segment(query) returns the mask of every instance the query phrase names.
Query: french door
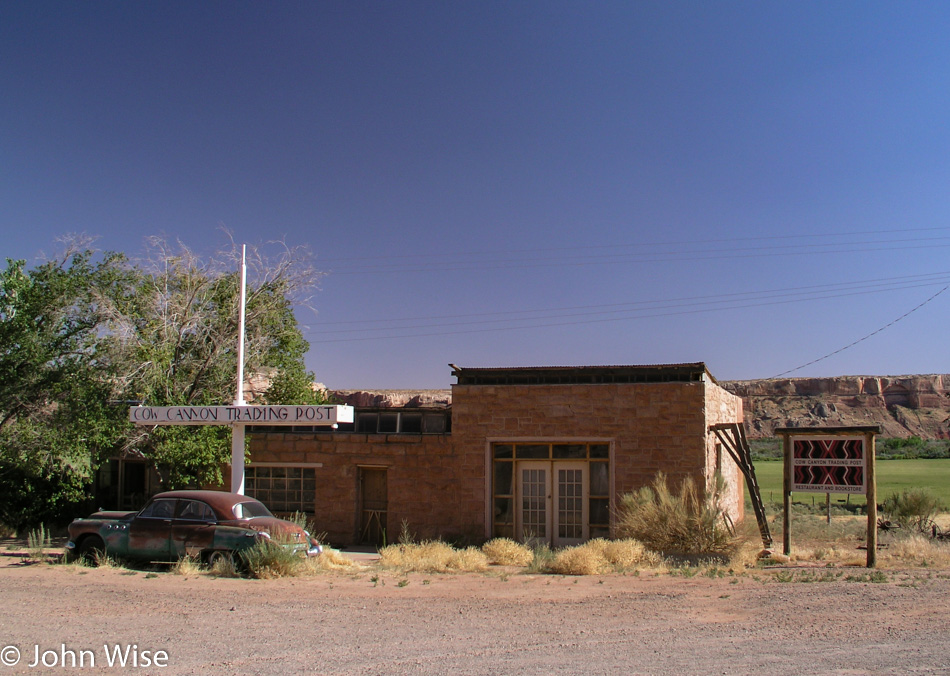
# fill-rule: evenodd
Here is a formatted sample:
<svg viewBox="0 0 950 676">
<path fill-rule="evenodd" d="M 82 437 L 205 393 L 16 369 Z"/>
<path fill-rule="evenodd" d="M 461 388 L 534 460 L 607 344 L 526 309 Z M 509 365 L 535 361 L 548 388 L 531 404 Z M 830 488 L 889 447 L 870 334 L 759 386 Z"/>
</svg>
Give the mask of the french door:
<svg viewBox="0 0 950 676">
<path fill-rule="evenodd" d="M 555 547 L 575 545 L 587 540 L 589 536 L 587 463 L 571 461 L 519 461 L 516 465 L 517 488 L 516 531 L 523 541 L 546 542 Z"/>
</svg>

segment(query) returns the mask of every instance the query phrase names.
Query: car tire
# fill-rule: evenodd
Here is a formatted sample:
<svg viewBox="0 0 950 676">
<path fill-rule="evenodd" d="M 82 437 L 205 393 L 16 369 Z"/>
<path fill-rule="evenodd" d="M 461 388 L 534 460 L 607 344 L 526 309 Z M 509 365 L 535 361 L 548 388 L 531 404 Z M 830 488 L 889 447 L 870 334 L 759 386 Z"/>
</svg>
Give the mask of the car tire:
<svg viewBox="0 0 950 676">
<path fill-rule="evenodd" d="M 86 536 L 78 545 L 75 558 L 81 560 L 90 565 L 98 565 L 100 559 L 105 553 L 105 544 L 101 537 L 94 535 Z"/>
<path fill-rule="evenodd" d="M 229 566 L 236 569 L 236 561 L 233 552 L 225 550 L 217 550 L 209 553 L 206 557 L 206 562 L 209 569 L 218 565 Z"/>
</svg>

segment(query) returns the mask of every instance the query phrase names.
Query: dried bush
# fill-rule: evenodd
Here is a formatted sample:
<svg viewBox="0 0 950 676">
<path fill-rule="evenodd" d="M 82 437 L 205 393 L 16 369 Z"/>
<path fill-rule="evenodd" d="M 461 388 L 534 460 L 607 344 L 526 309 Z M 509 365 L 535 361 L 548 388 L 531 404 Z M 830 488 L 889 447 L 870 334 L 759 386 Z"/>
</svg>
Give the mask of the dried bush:
<svg viewBox="0 0 950 676">
<path fill-rule="evenodd" d="M 260 579 L 271 579 L 299 575 L 304 564 L 304 560 L 294 552 L 268 540 L 261 540 L 252 547 L 241 552 L 241 558 L 247 571 L 252 577 Z"/>
<path fill-rule="evenodd" d="M 726 484 L 719 476 L 711 492 L 704 496 L 691 479 L 684 479 L 678 494 L 671 491 L 663 474 L 658 473 L 651 486 L 622 496 L 617 530 L 620 535 L 638 540 L 651 550 L 665 554 L 730 556 L 735 552 L 741 541 L 730 527 L 720 503 Z"/>
<path fill-rule="evenodd" d="M 591 575 L 625 571 L 635 569 L 641 566 L 659 568 L 663 566 L 663 560 L 661 556 L 646 549 L 643 544 L 633 539 L 609 540 L 598 538 L 578 546 L 562 549 L 554 555 L 548 567 L 549 572 L 568 575 Z"/>
<path fill-rule="evenodd" d="M 912 488 L 897 493 L 893 493 L 884 500 L 881 511 L 889 519 L 906 528 L 912 528 L 920 531 L 929 530 L 935 516 L 944 509 L 939 499 L 925 488 Z"/>
<path fill-rule="evenodd" d="M 406 572 L 475 572 L 486 570 L 489 558 L 478 549 L 473 547 L 462 550 L 456 550 L 446 543 L 437 540 L 418 543 L 397 544 L 384 547 L 380 550 L 380 564 L 385 567 L 399 569 Z"/>
<path fill-rule="evenodd" d="M 489 559 L 491 563 L 499 565 L 527 566 L 534 560 L 534 552 L 527 546 L 507 538 L 496 538 L 487 542 L 482 546 L 482 550 Z"/>
<path fill-rule="evenodd" d="M 362 568 L 360 564 L 337 551 L 328 547 L 324 547 L 322 553 L 315 557 L 311 557 L 306 560 L 308 573 L 317 573 L 355 569 Z"/>
<path fill-rule="evenodd" d="M 189 556 L 185 556 L 178 559 L 178 560 L 172 567 L 171 571 L 175 574 L 184 576 L 197 575 L 201 572 L 201 565 L 197 560 Z"/>
<path fill-rule="evenodd" d="M 602 552 L 597 547 L 581 546 L 565 548 L 556 553 L 550 565 L 550 572 L 565 575 L 593 575 L 611 572 L 611 566 L 604 557 Z"/>
</svg>

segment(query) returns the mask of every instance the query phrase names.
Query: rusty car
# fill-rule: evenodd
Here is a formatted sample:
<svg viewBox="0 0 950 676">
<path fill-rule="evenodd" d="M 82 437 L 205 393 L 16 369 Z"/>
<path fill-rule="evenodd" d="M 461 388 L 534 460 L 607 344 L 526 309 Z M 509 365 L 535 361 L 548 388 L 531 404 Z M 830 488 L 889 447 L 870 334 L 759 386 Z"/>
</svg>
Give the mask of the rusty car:
<svg viewBox="0 0 950 676">
<path fill-rule="evenodd" d="M 295 523 L 275 517 L 262 502 L 246 495 L 210 490 L 181 490 L 155 494 L 139 512 L 113 511 L 98 511 L 88 517 L 75 519 L 68 527 L 69 540 L 66 546 L 67 560 L 84 559 L 95 561 L 102 554 L 115 558 L 148 561 L 174 562 L 184 557 L 191 557 L 211 566 L 221 560 L 237 563 L 241 554 L 259 542 L 269 541 L 303 555 L 314 556 L 322 551 L 320 544 L 305 530 Z"/>
</svg>

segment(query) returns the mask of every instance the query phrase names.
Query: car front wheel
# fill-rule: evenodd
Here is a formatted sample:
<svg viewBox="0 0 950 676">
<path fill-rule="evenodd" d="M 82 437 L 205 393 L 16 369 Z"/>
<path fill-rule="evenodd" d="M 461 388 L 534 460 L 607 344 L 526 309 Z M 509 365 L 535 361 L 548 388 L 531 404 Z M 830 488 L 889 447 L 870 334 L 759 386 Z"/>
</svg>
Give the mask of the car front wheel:
<svg viewBox="0 0 950 676">
<path fill-rule="evenodd" d="M 92 565 L 98 565 L 105 552 L 105 544 L 101 537 L 95 535 L 91 535 L 84 538 L 78 545 L 77 550 L 76 558 Z"/>
</svg>

